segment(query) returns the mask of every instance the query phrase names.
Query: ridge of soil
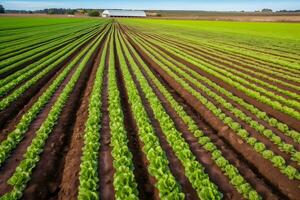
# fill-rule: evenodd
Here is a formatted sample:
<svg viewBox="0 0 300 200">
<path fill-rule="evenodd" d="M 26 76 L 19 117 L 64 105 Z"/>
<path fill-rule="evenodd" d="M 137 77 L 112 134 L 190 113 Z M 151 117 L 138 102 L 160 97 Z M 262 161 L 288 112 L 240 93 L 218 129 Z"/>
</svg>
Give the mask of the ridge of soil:
<svg viewBox="0 0 300 200">
<path fill-rule="evenodd" d="M 133 157 L 134 170 L 134 174 L 136 181 L 138 185 L 139 197 L 142 200 L 159 199 L 158 191 L 154 188 L 154 184 L 152 184 L 150 179 L 150 175 L 147 170 L 147 164 L 143 158 L 145 156 L 142 150 L 138 137 L 138 128 L 134 119 L 132 111 L 130 107 L 128 96 L 129 92 L 125 86 L 124 79 L 120 66 L 119 60 L 115 57 L 117 79 L 118 81 L 118 87 L 120 92 L 121 102 L 123 112 L 125 121 L 125 126 L 127 134 L 128 142 L 128 146 Z M 126 62 L 129 67 L 128 58 L 125 57 Z M 115 48 L 115 56 L 116 54 L 116 50 Z"/>
<path fill-rule="evenodd" d="M 57 199 L 68 199 L 73 200 L 77 199 L 79 182 L 78 178 L 80 169 L 81 158 L 83 145 L 83 136 L 85 128 L 85 124 L 88 117 L 88 112 L 89 100 L 93 87 L 95 77 L 96 73 L 100 60 L 103 49 L 102 43 L 98 46 L 100 47 L 96 54 L 91 73 L 88 80 L 87 79 L 87 84 L 83 94 L 81 98 L 82 98 L 79 108 L 77 110 L 75 118 L 76 118 L 73 128 L 73 132 L 70 141 L 69 147 L 65 156 L 64 162 L 64 166 L 62 168 L 62 174 L 59 189 L 59 191 L 57 195 Z M 105 38 L 102 39 L 105 41 Z"/>
<path fill-rule="evenodd" d="M 111 143 L 110 123 L 108 106 L 109 108 L 108 83 L 108 79 L 109 57 L 109 52 L 110 47 L 108 45 L 107 49 L 105 61 L 104 77 L 103 82 L 102 93 L 102 117 L 100 135 L 100 141 L 99 158 L 98 163 L 99 161 L 99 167 L 98 172 L 100 181 L 99 186 L 100 187 L 99 192 L 99 198 L 105 200 L 103 199 L 108 199 L 115 200 L 115 192 L 113 184 L 113 179 L 115 171 L 113 164 L 113 158 L 111 153 L 112 149 L 110 145 Z"/>
<path fill-rule="evenodd" d="M 0 182 L 0 194 L 4 194 L 10 190 L 10 186 L 6 183 L 7 181 L 14 172 L 16 168 L 19 164 L 23 158 L 23 156 L 27 150 L 27 148 L 31 143 L 33 139 L 36 135 L 36 131 L 39 129 L 45 118 L 47 118 L 48 114 L 50 111 L 52 106 L 56 101 L 59 96 L 59 95 L 66 85 L 71 78 L 78 66 L 78 64 L 72 68 L 68 75 L 60 85 L 47 103 L 30 125 L 28 131 L 25 133 L 23 138 L 17 146 L 12 152 L 10 156 L 6 160 L 3 164 L 0 169 L 1 173 L 0 174 L 0 180 L 3 182 Z"/>
<path fill-rule="evenodd" d="M 203 118 L 193 110 L 190 106 L 186 104 L 182 98 L 175 93 L 175 91 L 170 88 L 160 76 L 160 75 L 153 72 L 153 69 L 149 68 L 159 80 L 166 88 L 172 95 L 175 100 L 183 105 L 184 109 L 188 114 L 190 116 L 194 119 L 200 129 L 202 129 L 204 133 L 210 137 L 213 143 L 217 146 L 219 150 L 221 150 L 224 157 L 229 160 L 229 162 L 236 166 L 237 168 L 246 180 L 255 187 L 256 191 L 260 192 L 263 195 L 264 199 L 279 199 L 275 195 L 273 190 L 272 192 L 268 185 L 261 180 L 259 176 L 258 178 L 255 173 L 251 171 L 243 159 L 237 157 L 240 156 L 227 144 L 222 141 L 215 132 L 217 132 L 205 122 L 204 122 Z M 145 70 L 140 68 L 141 70 L 154 90 L 158 90 L 157 89 L 152 81 L 146 74 Z M 161 99 L 164 104 L 167 100 L 163 97 Z M 233 199 L 233 197 L 228 194 L 226 198 Z M 214 180 L 215 183 L 222 182 L 218 180 Z M 219 184 L 218 183 L 219 187 L 224 187 L 223 184 Z M 282 198 L 284 198 L 281 194 L 276 194 Z M 178 116 L 173 116 L 173 119 L 177 119 Z M 178 122 L 177 124 L 183 124 L 183 122 Z M 196 147 L 200 145 L 195 143 L 194 143 Z M 206 167 L 206 170 L 210 170 L 209 167 Z M 199 153 L 196 150 L 195 154 Z M 191 135 L 190 138 L 194 138 Z M 229 182 L 227 179 L 227 184 Z M 237 199 L 241 199 L 241 197 Z"/>
<path fill-rule="evenodd" d="M 233 58 L 230 59 L 230 58 L 222 56 L 222 57 L 216 53 L 213 53 L 209 51 L 198 48 L 194 46 L 191 46 L 187 44 L 183 44 L 179 42 L 176 45 L 176 42 L 169 39 L 165 38 L 161 36 L 154 35 L 150 35 L 148 34 L 147 36 L 157 40 L 162 40 L 166 42 L 170 42 L 174 45 L 197 54 L 199 52 L 201 52 L 201 55 L 207 59 L 215 60 L 215 62 L 223 63 L 223 62 L 213 59 L 210 57 L 204 55 L 208 55 L 216 57 L 220 59 L 222 59 L 240 66 L 245 67 L 252 70 L 258 70 L 262 73 L 266 73 L 269 74 L 266 72 L 264 72 L 258 69 L 253 69 L 253 67 L 251 66 L 246 65 L 243 63 L 241 63 L 246 61 L 245 59 L 241 60 L 233 60 Z M 275 77 L 281 80 L 292 84 L 299 85 L 300 85 L 300 83 L 299 83 L 284 79 L 284 78 L 270 74 L 270 75 Z M 283 86 L 282 90 L 283 89 L 289 90 L 292 89 L 292 92 L 295 92 L 295 90 L 286 86 Z M 295 93 L 299 93 L 299 91 L 298 91 Z M 226 64 L 225 64 L 223 65 L 228 65 Z M 279 84 L 280 86 L 282 85 L 280 84 Z"/>
<path fill-rule="evenodd" d="M 95 51 L 83 70 L 70 96 L 68 101 L 64 107 L 55 128 L 47 140 L 43 151 L 43 155 L 37 165 L 33 172 L 32 177 L 29 182 L 23 194 L 22 199 L 26 199 L 31 200 L 34 196 L 34 199 L 56 199 L 59 191 L 59 187 L 63 174 L 62 175 L 66 155 L 69 148 L 71 138 L 73 133 L 74 125 L 76 117 L 76 113 L 82 101 L 82 97 L 87 84 L 89 78 L 93 68 L 93 63 L 96 53 L 100 49 L 99 48 Z"/>
<path fill-rule="evenodd" d="M 264 111 L 268 114 L 287 124 L 289 126 L 298 131 L 300 131 L 300 121 L 286 114 L 281 112 L 274 109 L 270 106 L 262 103 L 247 95 L 239 91 L 239 90 L 216 77 L 201 70 L 196 66 L 182 59 L 175 55 L 165 51 L 163 52 L 165 53 L 174 59 L 189 67 L 201 75 L 206 77 L 217 84 L 230 92 L 235 95 L 243 99 L 247 102 Z"/>
<path fill-rule="evenodd" d="M 159 123 L 155 117 L 153 111 L 140 86 L 140 84 L 137 80 L 135 76 L 136 75 L 132 75 L 132 78 L 136 84 L 136 86 L 138 90 L 144 106 L 147 112 L 152 125 L 159 139 L 160 144 L 162 148 L 165 152 L 169 162 L 169 167 L 173 175 L 178 182 L 181 186 L 182 189 L 186 196 L 186 199 L 198 199 L 197 193 L 186 176 L 185 175 L 185 170 L 181 162 L 177 157 L 171 146 L 168 142 L 161 128 Z"/>
<path fill-rule="evenodd" d="M 76 56 L 80 51 L 96 37 L 96 34 L 82 44 L 74 53 L 64 60 L 59 64 L 50 72 L 27 90 L 16 100 L 8 107 L 4 110 L 0 112 L 0 120 L 2 123 L 0 125 L 1 134 L 7 136 L 8 132 L 12 131 L 15 126 L 20 120 L 23 114 L 26 113 L 37 100 L 60 73 Z M 1 140 L 2 136 L 1 135 L 0 140 Z"/>
<path fill-rule="evenodd" d="M 213 127 L 218 131 L 218 135 L 228 142 L 237 151 L 251 164 L 255 166 L 260 174 L 264 176 L 273 186 L 278 188 L 284 195 L 291 199 L 296 199 L 300 195 L 300 191 L 297 185 L 299 185 L 299 181 L 293 180 L 289 180 L 288 177 L 283 174 L 277 169 L 273 167 L 272 163 L 264 159 L 262 156 L 255 152 L 253 150 L 248 144 L 243 142 L 237 135 L 230 130 L 228 126 L 226 126 L 199 102 L 193 96 L 183 89 L 181 85 L 176 82 L 167 74 L 151 59 L 145 55 L 145 54 L 135 42 L 128 38 L 129 41 L 148 65 L 154 68 L 172 88 L 176 90 L 189 104 L 191 106 Z"/>
</svg>

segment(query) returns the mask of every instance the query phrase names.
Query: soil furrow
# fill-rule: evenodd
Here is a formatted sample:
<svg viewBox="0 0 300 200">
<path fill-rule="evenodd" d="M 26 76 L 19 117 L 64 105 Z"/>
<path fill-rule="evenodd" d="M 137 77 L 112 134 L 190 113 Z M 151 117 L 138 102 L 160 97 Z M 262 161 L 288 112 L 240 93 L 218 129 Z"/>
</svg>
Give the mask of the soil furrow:
<svg viewBox="0 0 300 200">
<path fill-rule="evenodd" d="M 50 72 L 36 83 L 27 90 L 16 100 L 8 107 L 4 110 L 0 112 L 0 122 L 1 120 L 0 128 L 1 132 L 0 141 L 3 136 L 6 137 L 6 134 L 14 128 L 16 123 L 20 120 L 23 114 L 27 112 L 30 107 L 36 102 L 39 97 L 48 87 L 52 82 L 63 70 L 76 56 L 86 46 L 96 37 L 96 33 L 95 35 L 84 43 L 69 57 L 64 60 L 58 65 Z"/>
<path fill-rule="evenodd" d="M 122 72 L 120 68 L 119 60 L 115 57 L 116 69 L 118 84 L 121 100 L 121 104 L 124 116 L 127 135 L 129 141 L 128 146 L 133 156 L 134 172 L 135 178 L 138 185 L 139 195 L 139 199 L 143 199 L 147 200 L 154 199 L 158 199 L 157 197 L 155 198 L 154 186 L 155 185 L 151 184 L 150 176 L 147 170 L 147 163 L 144 162 L 143 157 L 145 157 L 140 144 L 138 137 L 138 129 L 131 109 L 129 104 L 128 95 L 130 91 L 126 89 L 123 76 L 122 77 Z M 129 67 L 128 61 L 126 56 L 126 61 Z M 115 55 L 117 55 L 116 52 L 115 48 Z"/>
<path fill-rule="evenodd" d="M 99 47 L 99 51 L 96 51 L 96 57 L 94 61 L 92 70 L 90 75 L 80 103 L 79 109 L 76 110 L 75 123 L 73 127 L 73 132 L 71 136 L 69 147 L 66 148 L 67 153 L 66 153 L 63 165 L 61 169 L 62 173 L 60 182 L 59 191 L 57 195 L 57 199 L 68 199 L 73 200 L 77 199 L 79 182 L 79 175 L 81 159 L 83 143 L 83 136 L 85 129 L 85 124 L 88 117 L 89 100 L 93 87 L 96 72 L 100 62 L 100 58 L 103 50 L 103 46 L 102 44 L 105 40 L 104 38 Z"/>
<path fill-rule="evenodd" d="M 199 69 L 198 67 L 182 59 L 177 56 L 166 51 L 162 49 L 161 50 L 169 56 L 176 60 L 176 61 L 181 63 L 189 67 L 201 75 L 206 77 L 220 86 L 237 96 L 243 99 L 247 102 L 264 111 L 275 118 L 276 118 L 284 123 L 285 123 L 292 128 L 298 131 L 300 131 L 300 121 L 286 114 L 272 108 L 272 107 L 260 102 L 257 100 L 247 95 L 240 91 L 236 88 L 228 84 L 216 77 Z"/>
<path fill-rule="evenodd" d="M 243 74 L 247 74 L 252 77 L 255 77 L 261 80 L 260 78 L 255 75 L 251 73 L 246 72 L 243 70 L 238 69 L 235 67 L 227 64 L 223 62 L 217 60 L 213 58 L 203 55 L 204 58 L 209 59 L 209 61 L 203 61 L 214 65 L 216 64 L 213 62 L 211 62 L 211 60 L 224 66 L 219 66 L 221 69 L 226 70 L 228 69 L 226 68 L 232 68 L 237 69 L 235 70 L 245 73 Z M 293 98 L 279 92 L 270 88 L 265 87 L 258 83 L 251 81 L 250 82 L 268 91 L 272 92 L 276 95 L 282 96 L 283 97 L 287 99 L 293 99 Z M 272 82 L 268 80 L 263 80 L 263 81 L 271 84 L 277 87 L 281 88 L 285 90 L 289 90 L 298 94 L 299 94 L 299 91 L 295 90 L 292 88 L 282 85 L 278 83 Z M 145 40 L 161 50 L 164 48 L 157 45 L 145 38 L 146 36 L 140 36 Z M 234 75 L 240 76 L 235 72 L 230 72 Z M 239 84 L 243 85 L 243 86 L 248 88 L 250 86 L 247 86 L 242 83 Z M 276 99 L 272 97 L 268 97 L 272 100 L 274 100 Z M 186 50 L 192 52 L 194 51 L 192 50 Z M 214 55 L 214 57 L 218 57 L 219 56 Z M 187 49 L 182 47 L 182 49 Z M 136 33 L 133 34 L 137 35 Z M 140 35 L 139 33 L 138 35 Z M 223 57 L 222 59 L 224 59 Z M 298 110 L 297 108 L 296 110 Z"/>
<path fill-rule="evenodd" d="M 82 102 L 82 98 L 89 78 L 95 75 L 90 73 L 93 71 L 95 73 L 95 69 L 97 66 L 95 58 L 99 51 L 100 47 L 98 47 L 93 54 L 82 72 L 79 79 L 76 84 L 69 98 L 69 100 L 64 107 L 62 113 L 57 122 L 56 126 L 47 140 L 40 160 L 33 172 L 31 180 L 29 181 L 27 189 L 23 192 L 23 199 L 52 199 L 50 198 L 56 199 L 59 190 L 59 186 L 63 175 L 63 169 L 67 152 L 69 148 L 71 138 L 74 130 L 74 126 L 76 118 L 76 113 L 79 107 Z"/>
<path fill-rule="evenodd" d="M 162 148 L 166 153 L 169 162 L 169 166 L 172 173 L 178 182 L 181 186 L 183 191 L 186 195 L 186 199 L 198 199 L 197 194 L 195 190 L 192 186 L 188 179 L 185 175 L 185 171 L 183 166 L 181 162 L 175 154 L 172 149 L 172 147 L 168 142 L 163 132 L 157 119 L 155 119 L 153 111 L 142 90 L 139 83 L 136 79 L 135 75 L 131 76 L 135 82 L 141 98 L 144 106 L 149 116 L 152 125 L 160 141 L 160 144 Z"/>
<path fill-rule="evenodd" d="M 278 188 L 278 190 L 286 196 L 291 199 L 297 199 L 300 194 L 300 191 L 298 187 L 299 181 L 294 180 L 290 180 L 277 169 L 271 163 L 255 152 L 253 151 L 252 147 L 245 143 L 216 117 L 193 96 L 182 88 L 180 84 L 176 82 L 157 65 L 153 60 L 146 56 L 146 55 L 140 47 L 129 38 L 129 40 L 134 47 L 139 53 L 140 55 L 148 65 L 154 68 L 156 72 L 160 74 L 167 83 L 175 90 L 179 93 L 182 98 L 186 100 L 188 104 L 192 107 L 213 127 L 218 131 L 218 135 L 224 140 L 225 140 L 238 152 L 246 159 L 248 163 L 249 163 L 257 168 L 257 172 L 267 180 L 273 187 Z"/>
<path fill-rule="evenodd" d="M 23 156 L 26 151 L 28 146 L 30 145 L 32 140 L 35 136 L 36 135 L 36 131 L 39 129 L 45 118 L 47 118 L 48 114 L 50 111 L 52 106 L 55 102 L 59 96 L 59 95 L 66 85 L 71 78 L 73 74 L 78 66 L 77 64 L 69 73 L 62 83 L 55 92 L 54 94 L 49 101 L 31 124 L 28 131 L 25 133 L 24 137 L 21 142 L 17 145 L 17 147 L 12 153 L 10 157 L 8 158 L 0 169 L 0 180 L 2 181 L 0 184 L 0 194 L 3 194 L 11 189 L 10 188 L 7 184 L 7 181 L 14 172 L 16 168 L 22 160 Z"/>
<path fill-rule="evenodd" d="M 269 83 L 278 87 L 282 89 L 297 93 L 298 94 L 300 93 L 299 90 L 296 90 L 287 86 L 268 80 L 264 78 L 260 78 L 260 77 L 254 74 L 254 72 L 248 72 L 223 62 L 221 60 L 227 61 L 229 62 L 248 69 L 251 69 L 251 67 L 246 65 L 240 61 L 234 60 L 227 57 L 222 56 L 215 54 L 217 53 L 212 53 L 199 48 L 188 46 L 190 45 L 177 44 L 173 41 L 170 42 L 170 43 L 177 47 L 181 48 L 187 51 L 188 52 L 193 52 L 191 53 L 199 54 L 206 59 L 210 60 L 215 62 L 204 61 L 209 63 L 215 65 L 214 62 L 220 64 L 224 66 L 223 69 L 229 68 L 233 68 L 245 74 L 251 74 L 251 76 L 263 81 Z M 284 78 L 276 76 L 270 74 L 270 76 L 276 79 L 295 85 L 300 86 L 300 83 L 299 83 L 284 79 Z M 145 38 L 146 37 L 149 37 L 154 39 L 158 41 L 161 40 L 167 42 L 169 42 L 167 39 L 157 36 L 143 34 Z M 280 93 L 278 93 L 282 96 L 286 98 L 292 98 Z M 263 72 L 258 69 L 254 69 L 255 71 L 259 70 L 262 74 L 267 72 Z M 264 88 L 266 86 L 262 86 L 258 83 L 256 83 L 252 82 Z M 141 33 L 138 34 L 141 35 Z M 243 61 L 244 62 L 245 58 Z M 272 89 L 267 89 L 270 90 Z"/>
<path fill-rule="evenodd" d="M 237 167 L 237 168 L 246 180 L 255 187 L 256 191 L 257 191 L 263 195 L 264 199 L 277 199 L 276 194 L 282 199 L 283 197 L 275 188 L 271 189 L 268 185 L 261 180 L 261 177 L 258 177 L 257 174 L 252 171 L 242 157 L 236 152 L 226 143 L 219 138 L 215 130 L 207 124 L 201 116 L 194 110 L 172 89 L 168 85 L 152 68 L 149 68 L 153 73 L 172 95 L 174 99 L 182 105 L 187 113 L 192 117 L 199 127 L 205 134 L 209 136 L 216 146 L 223 152 L 223 156 L 231 163 Z M 155 91 L 159 90 L 154 86 L 152 81 L 146 74 L 145 70 L 140 67 L 140 68 L 150 84 Z M 165 101 L 163 95 L 158 95 L 164 103 Z M 228 186 L 223 186 L 222 184 L 218 184 L 221 189 Z M 220 180 L 214 180 L 217 183 L 222 181 Z M 176 124 L 183 124 L 183 122 L 180 122 Z M 208 166 L 206 170 L 211 170 Z M 173 119 L 177 119 L 176 115 Z M 194 145 L 196 149 L 198 145 Z M 225 185 L 229 183 L 228 180 Z"/>
<path fill-rule="evenodd" d="M 103 84 L 102 91 L 102 108 L 101 110 L 103 118 L 102 116 L 100 135 L 100 139 L 99 162 L 99 171 L 98 171 L 100 182 L 99 197 L 104 200 L 108 199 L 112 200 L 115 199 L 115 193 L 113 183 L 113 179 L 115 171 L 113 164 L 113 159 L 111 153 L 112 149 L 110 145 L 111 143 L 111 138 L 109 120 L 109 113 L 108 106 L 109 108 L 108 93 L 108 78 L 109 56 L 109 47 L 108 45 L 106 56 L 104 74 Z"/>
</svg>

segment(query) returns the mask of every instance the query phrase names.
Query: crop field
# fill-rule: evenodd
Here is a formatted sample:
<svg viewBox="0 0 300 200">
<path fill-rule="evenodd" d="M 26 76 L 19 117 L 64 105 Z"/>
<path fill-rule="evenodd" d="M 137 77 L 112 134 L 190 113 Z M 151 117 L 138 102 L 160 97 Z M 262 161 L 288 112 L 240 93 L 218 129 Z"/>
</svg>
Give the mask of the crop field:
<svg viewBox="0 0 300 200">
<path fill-rule="evenodd" d="M 34 18 L 0 17 L 0 200 L 30 199 L 89 200 L 163 199 L 174 200 L 184 199 L 219 200 L 300 199 L 300 23 L 220 22 L 183 20 L 68 18 Z"/>
</svg>

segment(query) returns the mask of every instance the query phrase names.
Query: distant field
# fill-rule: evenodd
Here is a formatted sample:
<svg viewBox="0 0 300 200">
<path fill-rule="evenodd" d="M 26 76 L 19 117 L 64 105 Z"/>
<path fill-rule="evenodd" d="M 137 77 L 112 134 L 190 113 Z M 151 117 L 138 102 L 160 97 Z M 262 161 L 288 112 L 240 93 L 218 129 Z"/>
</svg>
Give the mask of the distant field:
<svg viewBox="0 0 300 200">
<path fill-rule="evenodd" d="M 151 32 L 153 30 L 164 32 L 171 34 L 184 34 L 188 37 L 194 35 L 197 37 L 208 35 L 208 37 L 218 37 L 229 36 L 237 38 L 242 37 L 241 40 L 246 39 L 245 37 L 250 37 L 257 36 L 262 37 L 263 40 L 266 37 L 278 38 L 278 39 L 282 38 L 289 39 L 300 40 L 300 23 L 288 23 L 280 22 L 282 23 L 252 22 L 243 22 L 213 21 L 181 20 L 163 20 L 157 19 L 153 20 L 143 19 L 119 19 L 123 22 L 126 22 L 131 25 L 134 25 L 139 27 L 145 31 Z"/>
<path fill-rule="evenodd" d="M 299 199 L 300 189 L 300 23 L 284 23 L 141 19 L 63 18 L 30 17 L 22 18 L 5 16 L 0 19 L 0 200 L 31 199 L 93 200 L 102 199 L 169 199 L 173 200 L 194 199 L 258 200 L 263 199 Z"/>
</svg>

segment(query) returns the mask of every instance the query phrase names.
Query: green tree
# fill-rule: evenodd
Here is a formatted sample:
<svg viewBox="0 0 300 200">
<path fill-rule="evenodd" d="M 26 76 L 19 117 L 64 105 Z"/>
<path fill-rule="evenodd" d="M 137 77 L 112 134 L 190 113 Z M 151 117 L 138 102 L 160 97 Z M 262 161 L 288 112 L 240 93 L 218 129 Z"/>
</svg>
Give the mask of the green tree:
<svg viewBox="0 0 300 200">
<path fill-rule="evenodd" d="M 3 6 L 1 4 L 0 6 L 0 13 L 5 13 L 5 10 Z"/>
<path fill-rule="evenodd" d="M 88 14 L 89 16 L 96 17 L 100 16 L 100 15 L 99 11 L 89 11 Z"/>
</svg>

